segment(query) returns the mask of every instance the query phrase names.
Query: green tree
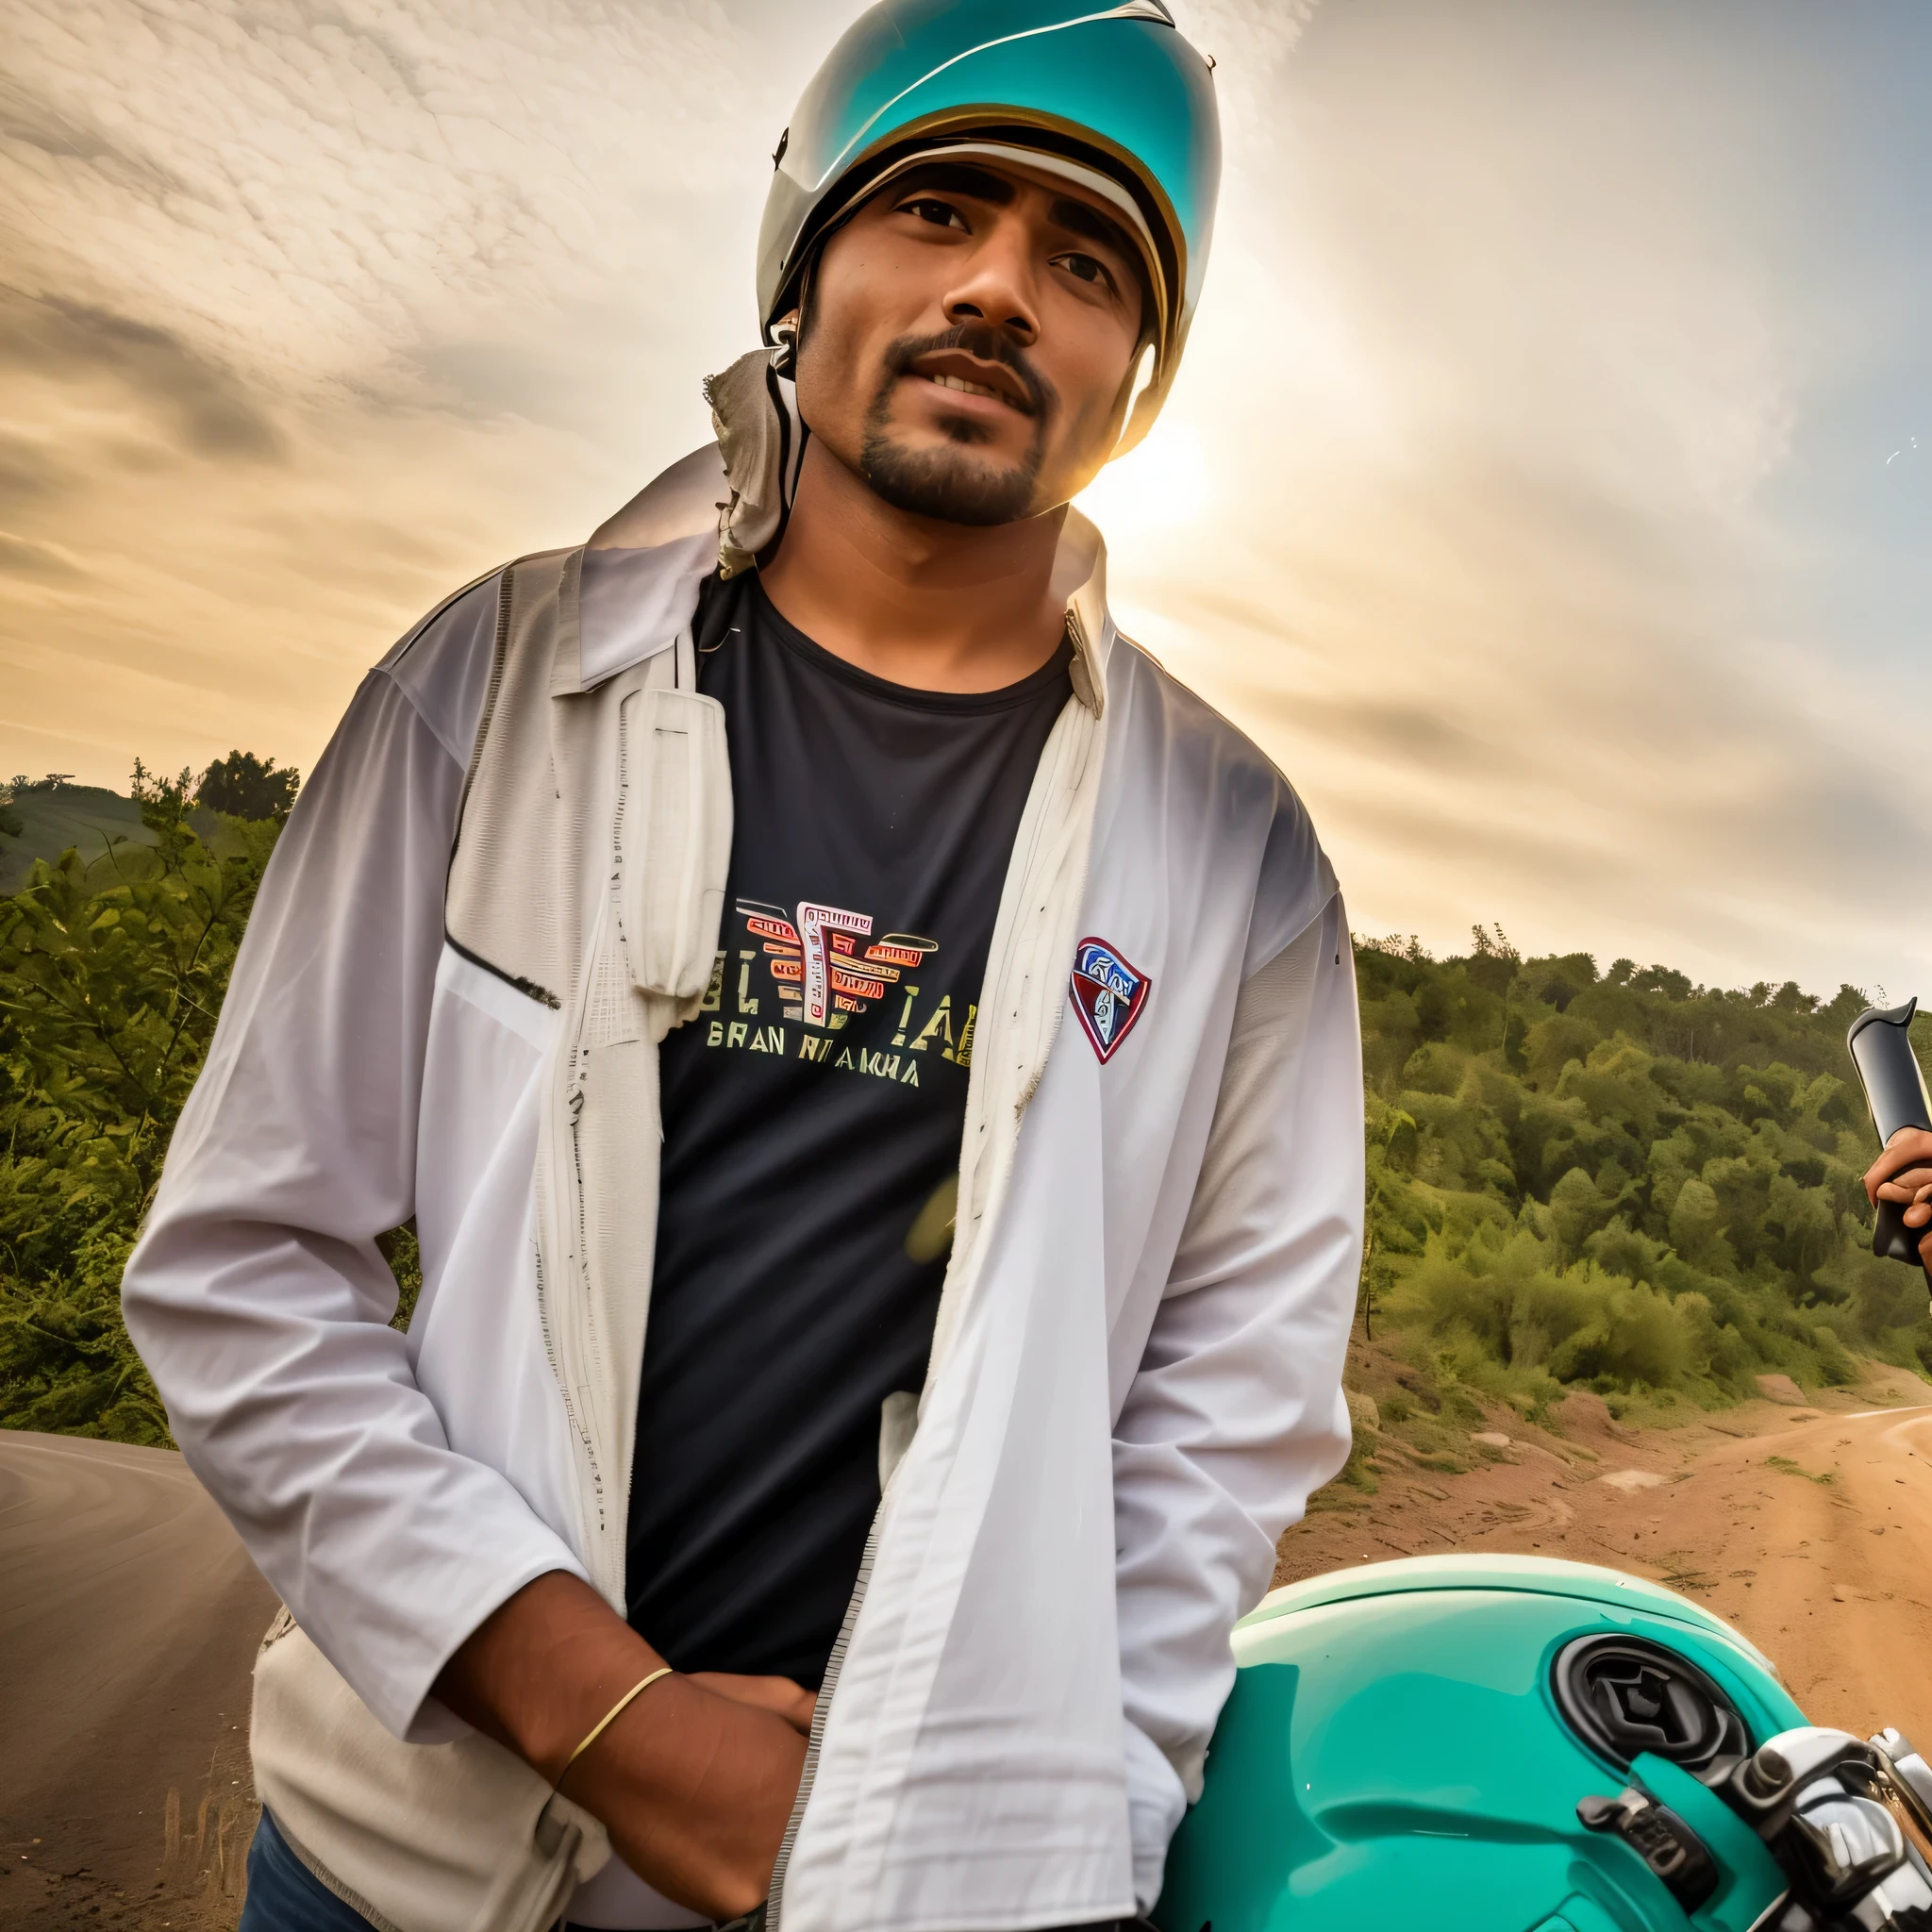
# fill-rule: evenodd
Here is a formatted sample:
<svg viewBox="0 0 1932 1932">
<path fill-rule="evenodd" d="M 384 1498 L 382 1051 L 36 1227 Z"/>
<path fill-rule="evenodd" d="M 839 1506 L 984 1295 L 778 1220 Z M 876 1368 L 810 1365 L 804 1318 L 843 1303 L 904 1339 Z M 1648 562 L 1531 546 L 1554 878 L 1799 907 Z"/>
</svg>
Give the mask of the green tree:
<svg viewBox="0 0 1932 1932">
<path fill-rule="evenodd" d="M 200 781 L 196 801 L 208 808 L 243 820 L 283 822 L 291 808 L 300 784 L 299 773 L 292 767 L 283 768 L 237 749 L 225 758 L 210 763 Z"/>
</svg>

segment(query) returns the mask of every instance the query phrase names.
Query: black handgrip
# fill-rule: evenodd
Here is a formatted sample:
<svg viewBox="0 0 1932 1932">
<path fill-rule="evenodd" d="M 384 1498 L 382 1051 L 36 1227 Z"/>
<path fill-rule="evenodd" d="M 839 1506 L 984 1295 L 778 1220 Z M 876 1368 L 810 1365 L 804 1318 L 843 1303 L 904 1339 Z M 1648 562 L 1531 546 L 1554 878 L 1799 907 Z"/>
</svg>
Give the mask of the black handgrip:
<svg viewBox="0 0 1932 1932">
<path fill-rule="evenodd" d="M 1851 1024 L 1846 1042 L 1859 1074 L 1872 1116 L 1882 1144 L 1906 1126 L 1932 1130 L 1932 1097 L 1928 1097 L 1924 1075 L 1908 1037 L 1917 1005 L 1915 998 L 1893 1009 L 1867 1009 Z M 1882 1257 L 1921 1264 L 1932 1280 L 1932 1266 L 1920 1252 L 1919 1242 L 1928 1230 L 1906 1227 L 1903 1204 L 1880 1200 L 1876 1208 L 1873 1252 Z"/>
<path fill-rule="evenodd" d="M 1925 1265 L 1928 1278 L 1932 1280 L 1932 1264 L 1926 1264 L 1920 1251 L 1920 1241 L 1932 1232 L 1932 1225 L 1914 1229 L 1907 1226 L 1904 1220 L 1906 1204 L 1881 1199 L 1876 1205 L 1872 1251 L 1880 1257 Z"/>
</svg>

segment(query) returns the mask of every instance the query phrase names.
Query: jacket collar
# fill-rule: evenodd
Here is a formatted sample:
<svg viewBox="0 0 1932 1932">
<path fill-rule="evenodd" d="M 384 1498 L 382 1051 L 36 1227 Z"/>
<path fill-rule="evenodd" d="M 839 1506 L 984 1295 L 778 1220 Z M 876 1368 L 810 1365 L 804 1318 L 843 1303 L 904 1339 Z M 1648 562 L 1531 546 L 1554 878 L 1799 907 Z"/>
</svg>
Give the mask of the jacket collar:
<svg viewBox="0 0 1932 1932">
<path fill-rule="evenodd" d="M 672 645 L 691 621 L 703 582 L 720 564 L 721 545 L 731 534 L 721 525 L 743 501 L 746 492 L 728 476 L 724 450 L 714 441 L 675 463 L 598 528 L 566 574 L 550 691 L 554 697 L 587 691 Z M 1077 509 L 1067 510 L 1052 577 L 1054 594 L 1065 603 L 1075 655 L 1071 677 L 1076 696 L 1098 718 L 1105 709 L 1107 661 L 1116 634 L 1106 598 L 1106 548 L 1097 527 Z"/>
</svg>

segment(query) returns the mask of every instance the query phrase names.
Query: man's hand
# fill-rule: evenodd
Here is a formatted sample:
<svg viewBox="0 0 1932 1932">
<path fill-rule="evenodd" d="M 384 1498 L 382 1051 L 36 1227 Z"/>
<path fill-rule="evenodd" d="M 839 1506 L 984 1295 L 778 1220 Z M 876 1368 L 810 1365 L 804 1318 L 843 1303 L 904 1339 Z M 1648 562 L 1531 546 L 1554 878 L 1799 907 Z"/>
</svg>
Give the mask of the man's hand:
<svg viewBox="0 0 1932 1932">
<path fill-rule="evenodd" d="M 777 1714 L 802 1736 L 809 1737 L 816 1707 L 816 1694 L 807 1690 L 794 1681 L 781 1676 L 751 1675 L 724 1673 L 704 1672 L 688 1674 L 691 1682 L 722 1696 Z"/>
<path fill-rule="evenodd" d="M 1874 1208 L 1880 1200 L 1905 1204 L 1904 1221 L 1908 1229 L 1927 1231 L 1919 1243 L 1921 1261 L 1932 1271 L 1932 1132 L 1918 1128 L 1902 1128 L 1892 1136 L 1882 1154 L 1864 1175 L 1865 1190 Z"/>
<path fill-rule="evenodd" d="M 564 1792 L 604 1821 L 624 1861 L 667 1896 L 723 1922 L 749 1911 L 767 1896 L 776 1855 L 796 1797 L 806 1752 L 806 1739 L 788 1721 L 772 1711 L 706 1689 L 689 1676 L 672 1676 L 651 1687 L 579 1757 L 563 1781 Z"/>
<path fill-rule="evenodd" d="M 765 1896 L 802 1773 L 813 1698 L 790 1680 L 713 1674 L 666 1676 L 644 1690 L 564 1774 L 572 1751 L 622 1696 L 663 1661 L 587 1584 L 558 1571 L 536 1579 L 501 1606 L 461 1646 L 436 1682 L 436 1694 L 456 1713 L 519 1755 L 604 1824 L 625 1863 L 666 1896 L 721 1921 L 751 1910 Z"/>
</svg>

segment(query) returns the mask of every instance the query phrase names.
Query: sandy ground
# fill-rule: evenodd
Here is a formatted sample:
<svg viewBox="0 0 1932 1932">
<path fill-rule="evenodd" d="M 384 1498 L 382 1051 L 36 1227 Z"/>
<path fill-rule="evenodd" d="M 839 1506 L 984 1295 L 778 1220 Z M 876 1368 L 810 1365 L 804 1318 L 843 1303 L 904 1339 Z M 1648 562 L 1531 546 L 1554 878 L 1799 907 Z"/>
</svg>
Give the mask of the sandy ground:
<svg viewBox="0 0 1932 1932">
<path fill-rule="evenodd" d="M 1316 1512 L 1283 1540 L 1277 1582 L 1366 1560 L 1469 1548 L 1559 1555 L 1658 1578 L 1717 1612 L 1767 1653 L 1812 1721 L 1866 1734 L 1888 1722 L 1932 1746 L 1932 1388 L 1898 1372 L 1883 1372 L 1861 1391 L 1834 1391 L 1796 1407 L 1761 1400 L 1674 1428 L 1623 1428 L 1597 1398 L 1573 1393 L 1563 1406 L 1561 1437 L 1527 1428 L 1511 1415 L 1472 1441 L 1482 1459 L 1462 1475 L 1421 1469 L 1388 1437 L 1377 1455 L 1380 1492 Z"/>
<path fill-rule="evenodd" d="M 256 1816 L 245 1752 L 250 1671 L 257 1642 L 274 1612 L 274 1597 L 177 1454 L 0 1429 L 0 1927 L 53 1932 L 84 1925 L 198 1932 L 234 1927 L 241 1905 L 242 1862 Z"/>
</svg>

